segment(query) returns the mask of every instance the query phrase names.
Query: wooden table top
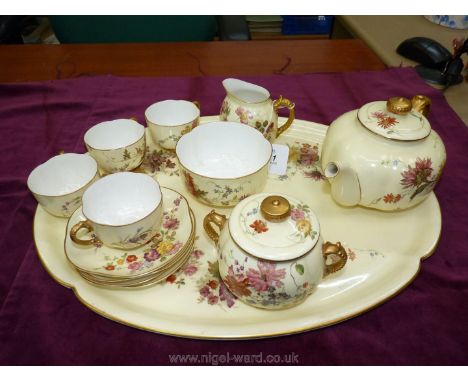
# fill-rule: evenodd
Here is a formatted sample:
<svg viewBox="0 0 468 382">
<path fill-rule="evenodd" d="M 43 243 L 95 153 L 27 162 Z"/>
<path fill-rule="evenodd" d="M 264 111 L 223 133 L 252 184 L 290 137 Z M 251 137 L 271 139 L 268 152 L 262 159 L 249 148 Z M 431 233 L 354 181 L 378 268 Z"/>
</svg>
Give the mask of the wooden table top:
<svg viewBox="0 0 468 382">
<path fill-rule="evenodd" d="M 179 43 L 92 44 L 34 45 L 0 45 L 0 82 L 17 82 L 71 78 L 86 75 L 95 75 L 110 74 L 124 76 L 201 76 L 210 75 L 229 76 L 309 73 L 314 72 L 339 72 L 365 70 L 381 70 L 386 67 L 379 58 L 360 40 L 299 40 L 295 41 L 257 41 L 229 42 L 223 41 Z"/>
</svg>

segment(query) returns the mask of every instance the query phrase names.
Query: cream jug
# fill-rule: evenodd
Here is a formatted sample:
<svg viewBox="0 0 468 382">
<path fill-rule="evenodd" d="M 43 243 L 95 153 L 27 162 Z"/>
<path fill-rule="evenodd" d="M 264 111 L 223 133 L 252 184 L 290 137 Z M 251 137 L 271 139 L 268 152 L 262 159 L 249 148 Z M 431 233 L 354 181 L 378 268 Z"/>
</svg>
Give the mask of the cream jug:
<svg viewBox="0 0 468 382">
<path fill-rule="evenodd" d="M 220 120 L 225 121 L 232 121 L 246 124 L 257 129 L 271 142 L 290 127 L 295 117 L 295 104 L 288 99 L 281 96 L 276 100 L 271 100 L 269 91 L 264 88 L 238 79 L 229 78 L 222 81 L 227 94 L 221 106 L 220 113 Z M 278 110 L 285 107 L 289 109 L 289 116 L 287 121 L 282 126 L 278 126 Z"/>
</svg>

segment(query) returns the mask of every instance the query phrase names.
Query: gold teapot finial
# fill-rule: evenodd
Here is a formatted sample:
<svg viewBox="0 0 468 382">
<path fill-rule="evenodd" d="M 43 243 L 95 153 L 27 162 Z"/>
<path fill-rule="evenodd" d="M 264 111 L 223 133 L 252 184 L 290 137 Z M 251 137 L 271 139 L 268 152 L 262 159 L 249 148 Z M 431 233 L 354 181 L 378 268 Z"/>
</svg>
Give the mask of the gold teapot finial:
<svg viewBox="0 0 468 382">
<path fill-rule="evenodd" d="M 387 110 L 392 113 L 396 114 L 403 115 L 407 114 L 412 108 L 412 102 L 408 99 L 404 97 L 391 97 L 387 102 Z"/>
<path fill-rule="evenodd" d="M 430 111 L 431 107 L 431 101 L 429 97 L 422 95 L 416 95 L 411 99 L 412 107 L 413 109 L 417 111 L 423 115 L 427 117 Z"/>
<path fill-rule="evenodd" d="M 290 214 L 291 207 L 289 201 L 285 198 L 281 196 L 276 195 L 272 195 L 265 198 L 262 202 L 260 207 L 261 213 L 264 218 L 269 221 L 279 222 L 286 219 Z"/>
</svg>

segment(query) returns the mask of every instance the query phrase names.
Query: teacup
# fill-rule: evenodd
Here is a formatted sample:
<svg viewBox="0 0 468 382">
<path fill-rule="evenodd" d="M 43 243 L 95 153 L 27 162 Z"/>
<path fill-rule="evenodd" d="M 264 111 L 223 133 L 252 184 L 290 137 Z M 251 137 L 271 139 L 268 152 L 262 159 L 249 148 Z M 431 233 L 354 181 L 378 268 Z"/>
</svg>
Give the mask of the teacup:
<svg viewBox="0 0 468 382">
<path fill-rule="evenodd" d="M 192 102 L 183 100 L 166 100 L 152 104 L 146 109 L 145 114 L 146 121 L 154 142 L 163 148 L 171 150 L 175 149 L 177 142 L 181 136 L 189 132 L 199 124 L 200 112 L 199 104 L 196 100 Z"/>
<path fill-rule="evenodd" d="M 232 207 L 247 196 L 260 192 L 264 187 L 267 180 L 269 163 L 272 153 L 272 147 L 269 141 L 258 131 L 246 125 L 234 122 L 213 122 L 201 125 L 191 132 L 181 137 L 176 146 L 176 152 L 184 181 L 188 191 L 200 201 L 211 206 Z"/>
<path fill-rule="evenodd" d="M 40 205 L 47 211 L 53 215 L 60 217 L 70 217 L 75 210 L 81 205 L 82 196 L 86 189 L 95 181 L 99 178 L 97 163 L 93 158 L 85 154 L 81 154 L 67 153 L 69 154 L 58 155 L 52 158 L 35 168 L 30 174 L 27 181 L 28 187 Z"/>
<path fill-rule="evenodd" d="M 84 137 L 85 144 L 89 153 L 97 162 L 101 170 L 106 173 L 113 173 L 125 171 L 131 171 L 140 165 L 144 158 L 146 146 L 145 130 L 143 126 L 131 119 L 119 119 L 100 123 L 94 126 L 87 131 Z"/>
<path fill-rule="evenodd" d="M 95 183 L 87 189 L 83 196 L 83 214 L 87 219 L 76 224 L 70 231 L 70 238 L 78 245 L 94 245 L 98 247 L 102 245 L 124 249 L 135 248 L 148 242 L 158 233 L 162 220 L 163 207 L 161 191 L 158 182 L 146 174 L 123 172 L 106 176 Z M 88 239 L 78 238 L 79 230 L 87 230 L 92 236 Z"/>
</svg>

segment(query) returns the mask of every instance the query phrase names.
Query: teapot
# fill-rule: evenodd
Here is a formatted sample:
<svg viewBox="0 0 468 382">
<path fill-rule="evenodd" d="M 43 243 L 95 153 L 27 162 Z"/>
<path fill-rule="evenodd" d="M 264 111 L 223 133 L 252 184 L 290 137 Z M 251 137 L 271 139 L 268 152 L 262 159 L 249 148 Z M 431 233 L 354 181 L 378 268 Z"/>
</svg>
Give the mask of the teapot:
<svg viewBox="0 0 468 382">
<path fill-rule="evenodd" d="M 444 145 L 438 134 L 432 129 L 426 117 L 430 109 L 431 101 L 426 96 L 416 95 L 411 100 L 401 97 L 395 97 L 386 101 L 378 101 L 367 103 L 359 109 L 347 112 L 339 117 L 329 126 L 322 148 L 321 161 L 324 174 L 330 183 L 332 196 L 336 202 L 344 206 L 360 205 L 381 210 L 390 211 L 409 208 L 423 201 L 434 188 L 440 177 L 446 161 L 446 153 Z"/>
<path fill-rule="evenodd" d="M 323 277 L 342 269 L 347 261 L 347 253 L 340 243 L 323 242 L 317 217 L 308 205 L 288 195 L 274 195 L 260 192 L 245 199 L 236 205 L 229 218 L 212 210 L 204 219 L 203 226 L 209 237 L 216 243 L 218 255 L 219 273 L 226 287 L 237 297 L 244 302 L 255 307 L 267 309 L 280 309 L 292 307 L 304 301 L 314 290 Z M 213 224 L 220 229 L 220 234 L 214 229 Z"/>
<path fill-rule="evenodd" d="M 220 120 L 225 121 L 232 121 L 246 124 L 257 129 L 271 142 L 290 127 L 295 117 L 295 104 L 288 99 L 281 96 L 276 100 L 272 101 L 270 98 L 270 93 L 265 88 L 238 79 L 228 78 L 223 81 L 223 85 L 227 93 L 221 106 L 220 113 Z M 289 115 L 288 119 L 282 126 L 278 127 L 278 109 L 285 107 L 289 109 Z"/>
</svg>

